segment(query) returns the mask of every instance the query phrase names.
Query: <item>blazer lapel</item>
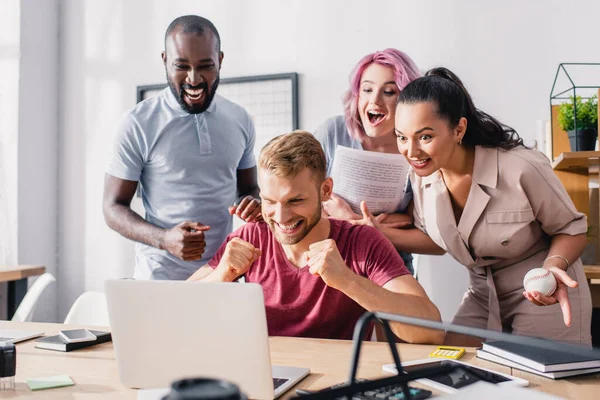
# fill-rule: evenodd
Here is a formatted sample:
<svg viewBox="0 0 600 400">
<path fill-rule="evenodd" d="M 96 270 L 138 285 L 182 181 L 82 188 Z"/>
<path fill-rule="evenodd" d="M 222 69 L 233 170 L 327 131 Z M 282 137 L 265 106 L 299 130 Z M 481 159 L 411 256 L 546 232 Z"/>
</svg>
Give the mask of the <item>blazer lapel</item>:
<svg viewBox="0 0 600 400">
<path fill-rule="evenodd" d="M 459 262 L 467 267 L 475 263 L 457 228 L 449 194 L 440 172 L 437 171 L 431 175 L 422 179 L 422 190 L 434 192 L 424 197 L 424 201 L 423 208 L 425 213 L 430 212 L 435 213 L 431 216 L 436 222 L 434 225 L 437 229 L 433 227 L 427 228 L 427 232 L 434 241 L 443 248 Z"/>
<path fill-rule="evenodd" d="M 480 185 L 473 181 L 465 207 L 458 226 L 458 230 L 465 245 L 468 246 L 470 236 L 476 223 L 487 206 L 490 199 L 490 196 L 482 189 Z"/>
<path fill-rule="evenodd" d="M 463 213 L 459 222 L 458 228 L 461 237 L 465 245 L 468 246 L 470 236 L 473 230 L 475 225 L 485 210 L 490 199 L 490 195 L 483 189 L 483 185 L 490 188 L 495 188 L 497 184 L 498 172 L 498 150 L 495 148 L 485 148 L 480 146 L 476 146 L 473 174 L 473 180 L 467 201 Z"/>
</svg>

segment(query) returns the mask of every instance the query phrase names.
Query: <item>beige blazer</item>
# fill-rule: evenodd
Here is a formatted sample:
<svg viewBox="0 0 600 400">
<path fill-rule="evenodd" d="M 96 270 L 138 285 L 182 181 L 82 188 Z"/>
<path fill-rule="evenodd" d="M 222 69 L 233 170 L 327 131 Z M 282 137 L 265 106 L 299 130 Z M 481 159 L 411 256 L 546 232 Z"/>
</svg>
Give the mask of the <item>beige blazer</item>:
<svg viewBox="0 0 600 400">
<path fill-rule="evenodd" d="M 523 148 L 507 150 L 477 146 L 475 150 L 473 181 L 464 210 L 457 227 L 449 194 L 439 171 L 427 177 L 419 177 L 412 171 L 411 180 L 414 196 L 414 225 L 428 234 L 432 240 L 470 270 L 472 291 L 488 301 L 489 318 L 487 328 L 500 329 L 501 319 L 498 295 L 517 290 L 518 296 L 522 297 L 522 278 L 529 269 L 540 266 L 548 251 L 551 236 L 557 234 L 575 235 L 585 233 L 588 227 L 585 215 L 577 211 L 563 186 L 552 170 L 549 160 L 540 152 Z M 587 286 L 580 261 L 570 260 L 575 268 L 580 268 L 584 281 L 579 283 Z M 500 273 L 509 266 L 519 268 L 519 273 Z"/>
</svg>

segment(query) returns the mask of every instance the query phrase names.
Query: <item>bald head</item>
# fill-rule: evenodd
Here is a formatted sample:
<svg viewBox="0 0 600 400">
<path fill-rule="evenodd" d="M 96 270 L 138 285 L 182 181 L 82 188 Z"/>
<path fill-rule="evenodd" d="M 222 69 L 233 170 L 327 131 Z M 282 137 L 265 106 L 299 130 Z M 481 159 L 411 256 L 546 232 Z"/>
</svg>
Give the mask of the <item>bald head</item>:
<svg viewBox="0 0 600 400">
<path fill-rule="evenodd" d="M 165 48 L 166 50 L 167 39 L 173 34 L 177 32 L 197 34 L 198 35 L 203 35 L 208 31 L 212 32 L 216 40 L 217 52 L 220 52 L 221 46 L 220 36 L 216 28 L 210 20 L 196 15 L 187 15 L 179 17 L 172 21 L 170 25 L 169 25 L 165 34 Z"/>
</svg>

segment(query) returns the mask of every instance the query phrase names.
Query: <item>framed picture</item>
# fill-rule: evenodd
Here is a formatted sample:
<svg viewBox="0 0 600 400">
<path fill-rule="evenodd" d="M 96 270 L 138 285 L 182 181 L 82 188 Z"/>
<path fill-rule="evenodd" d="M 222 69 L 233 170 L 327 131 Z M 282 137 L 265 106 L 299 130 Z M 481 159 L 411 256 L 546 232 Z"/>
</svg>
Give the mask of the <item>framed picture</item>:
<svg viewBox="0 0 600 400">
<path fill-rule="evenodd" d="M 260 150 L 272 137 L 298 129 L 299 124 L 298 101 L 298 73 L 283 73 L 277 74 L 227 78 L 221 78 L 217 93 L 231 101 L 244 107 L 251 116 L 255 125 L 256 135 L 255 153 L 257 157 Z M 137 103 L 158 94 L 168 85 L 164 84 L 137 86 Z"/>
<path fill-rule="evenodd" d="M 156 85 L 151 85 L 137 86 L 137 99 L 136 104 L 142 101 L 152 97 L 157 94 L 164 89 L 168 85 L 164 84 L 154 84 Z"/>
</svg>

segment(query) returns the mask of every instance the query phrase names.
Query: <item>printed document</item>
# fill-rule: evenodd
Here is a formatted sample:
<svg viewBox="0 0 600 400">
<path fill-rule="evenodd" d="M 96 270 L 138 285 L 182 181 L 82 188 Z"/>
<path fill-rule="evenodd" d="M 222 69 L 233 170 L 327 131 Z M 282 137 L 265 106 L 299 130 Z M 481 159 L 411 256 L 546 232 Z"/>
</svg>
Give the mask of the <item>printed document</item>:
<svg viewBox="0 0 600 400">
<path fill-rule="evenodd" d="M 410 165 L 403 155 L 391 154 L 354 149 L 338 145 L 335 152 L 331 176 L 334 182 L 333 192 L 347 201 L 354 212 L 361 215 L 360 202 L 365 201 L 371 213 L 375 215 L 382 213 L 394 213 L 398 208 L 403 200 L 409 177 L 408 176 Z"/>
</svg>

